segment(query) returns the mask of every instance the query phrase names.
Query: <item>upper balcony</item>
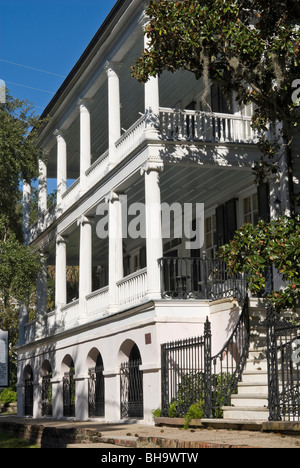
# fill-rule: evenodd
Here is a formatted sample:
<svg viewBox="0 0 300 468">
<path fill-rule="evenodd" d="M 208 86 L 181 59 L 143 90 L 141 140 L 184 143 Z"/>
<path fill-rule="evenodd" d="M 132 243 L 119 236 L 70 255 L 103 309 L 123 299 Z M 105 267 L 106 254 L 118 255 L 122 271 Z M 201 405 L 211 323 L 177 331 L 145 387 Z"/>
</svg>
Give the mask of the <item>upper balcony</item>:
<svg viewBox="0 0 300 468">
<path fill-rule="evenodd" d="M 61 195 L 60 201 L 44 212 L 43 216 L 31 228 L 27 241 L 31 242 L 38 234 L 46 229 L 58 218 L 69 210 L 94 187 L 99 184 L 110 171 L 125 160 L 130 159 L 148 145 L 155 143 L 160 146 L 160 154 L 167 163 L 178 161 L 177 151 L 179 144 L 183 148 L 194 148 L 194 151 L 206 149 L 208 145 L 213 148 L 231 145 L 243 147 L 256 144 L 257 138 L 251 126 L 251 118 L 240 114 L 226 114 L 160 107 L 158 116 L 150 115 L 142 115 L 128 130 L 124 131 L 121 137 L 114 143 L 115 163 L 110 165 L 110 150 L 108 149 L 95 160 L 80 177 L 75 180 Z M 151 122 L 150 129 L 155 130 L 148 133 L 149 121 Z M 207 159 L 209 158 L 207 150 Z"/>
</svg>

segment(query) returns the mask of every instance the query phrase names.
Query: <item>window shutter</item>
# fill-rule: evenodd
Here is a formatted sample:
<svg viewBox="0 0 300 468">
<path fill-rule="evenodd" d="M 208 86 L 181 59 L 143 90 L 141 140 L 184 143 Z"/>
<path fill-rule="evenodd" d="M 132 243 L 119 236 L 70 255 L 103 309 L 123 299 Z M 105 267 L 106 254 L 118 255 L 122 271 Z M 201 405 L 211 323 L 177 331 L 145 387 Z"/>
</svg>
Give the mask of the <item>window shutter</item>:
<svg viewBox="0 0 300 468">
<path fill-rule="evenodd" d="M 269 184 L 267 183 L 261 183 L 258 187 L 257 189 L 258 197 L 259 220 L 263 220 L 267 222 L 271 221 L 270 220 L 270 199 Z"/>
<path fill-rule="evenodd" d="M 225 222 L 224 209 L 224 205 L 222 205 L 216 208 L 216 220 L 217 240 L 217 248 L 219 248 L 223 245 L 225 244 Z"/>
<path fill-rule="evenodd" d="M 225 203 L 225 243 L 227 243 L 231 241 L 234 237 L 237 230 L 237 217 L 236 202 L 236 198 L 233 198 L 233 199 Z"/>
</svg>

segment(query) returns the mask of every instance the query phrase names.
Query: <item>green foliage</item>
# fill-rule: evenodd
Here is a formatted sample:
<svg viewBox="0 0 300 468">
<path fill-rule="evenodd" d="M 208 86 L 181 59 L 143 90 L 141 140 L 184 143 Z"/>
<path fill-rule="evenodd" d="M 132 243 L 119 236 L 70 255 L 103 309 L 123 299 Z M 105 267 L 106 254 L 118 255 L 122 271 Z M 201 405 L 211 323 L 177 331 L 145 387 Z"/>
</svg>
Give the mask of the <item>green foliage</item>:
<svg viewBox="0 0 300 468">
<path fill-rule="evenodd" d="M 155 420 L 156 418 L 160 418 L 162 415 L 162 410 L 160 408 L 156 408 L 158 409 L 152 411 L 153 419 Z"/>
<path fill-rule="evenodd" d="M 203 419 L 204 415 L 204 401 L 201 400 L 201 401 L 193 405 L 191 405 L 188 411 L 185 416 L 185 422 L 184 429 L 188 429 L 190 425 L 192 419 Z"/>
<path fill-rule="evenodd" d="M 37 148 L 36 143 L 38 129 L 44 123 L 38 121 L 38 118 L 33 115 L 33 108 L 31 104 L 26 101 L 22 101 L 14 98 L 7 93 L 5 104 L 0 104 L 0 220 L 2 224 L 0 232 L 0 238 L 4 240 L 8 232 L 14 232 L 19 240 L 22 240 L 21 224 L 22 214 L 20 203 L 22 197 L 20 191 L 20 181 L 24 180 L 29 183 L 33 179 L 38 177 L 38 159 L 43 157 L 41 151 Z"/>
<path fill-rule="evenodd" d="M 9 389 L 3 389 L 0 393 L 0 402 L 3 403 L 7 404 L 16 402 L 17 400 L 17 396 L 16 392 L 8 388 Z"/>
<path fill-rule="evenodd" d="M 180 384 L 178 385 L 177 396 L 171 403 L 168 410 L 168 418 L 185 417 L 185 428 L 188 428 L 192 419 L 200 419 L 204 418 L 205 400 L 206 395 L 205 390 L 205 374 L 201 372 L 194 374 L 187 374 L 182 376 Z M 213 416 L 215 418 L 222 418 L 223 414 L 222 407 L 227 404 L 232 394 L 237 392 L 237 385 L 235 375 L 224 373 L 214 374 L 211 377 L 211 383 L 212 389 L 211 396 Z"/>
<path fill-rule="evenodd" d="M 261 180 L 277 171 L 280 155 L 276 155 L 279 139 L 283 137 L 288 146 L 298 130 L 300 119 L 298 108 L 293 101 L 293 81 L 300 78 L 300 5 L 298 0 L 185 0 L 181 1 L 150 1 L 146 12 L 150 20 L 145 30 L 148 40 L 148 46 L 133 68 L 133 77 L 144 83 L 152 76 L 159 75 L 166 70 L 173 72 L 179 69 L 187 70 L 195 74 L 196 78 L 202 78 L 206 88 L 202 99 L 206 104 L 211 79 L 221 87 L 225 95 L 235 94 L 239 104 L 253 103 L 256 110 L 253 120 L 253 125 L 260 135 L 260 148 L 263 154 L 262 158 L 257 164 L 257 179 Z M 272 141 L 265 138 L 265 129 L 269 123 L 283 122 L 282 129 Z"/>
<path fill-rule="evenodd" d="M 277 310 L 296 307 L 295 306 L 300 293 L 300 216 L 294 218 L 282 217 L 269 223 L 261 220 L 257 226 L 249 224 L 244 225 L 236 234 L 234 238 L 231 242 L 220 249 L 219 255 L 227 264 L 229 271 L 233 274 L 245 272 L 247 276 L 251 292 L 257 294 L 266 288 L 266 277 L 265 273 L 266 269 L 275 267 L 283 277 L 286 286 L 278 291 L 273 290 L 267 298 L 273 303 Z"/>
</svg>

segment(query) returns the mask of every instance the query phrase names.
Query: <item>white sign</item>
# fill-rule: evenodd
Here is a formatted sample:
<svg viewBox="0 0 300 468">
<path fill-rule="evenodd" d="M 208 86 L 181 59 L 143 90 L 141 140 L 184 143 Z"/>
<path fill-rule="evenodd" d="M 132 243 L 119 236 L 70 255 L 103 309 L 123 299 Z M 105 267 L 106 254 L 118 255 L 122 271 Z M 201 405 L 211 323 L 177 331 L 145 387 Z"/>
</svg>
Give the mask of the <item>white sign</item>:
<svg viewBox="0 0 300 468">
<path fill-rule="evenodd" d="M 9 355 L 8 351 L 9 347 L 8 342 L 8 332 L 2 331 L 0 328 L 0 387 L 8 387 L 9 385 L 9 373 L 8 369 Z"/>
</svg>

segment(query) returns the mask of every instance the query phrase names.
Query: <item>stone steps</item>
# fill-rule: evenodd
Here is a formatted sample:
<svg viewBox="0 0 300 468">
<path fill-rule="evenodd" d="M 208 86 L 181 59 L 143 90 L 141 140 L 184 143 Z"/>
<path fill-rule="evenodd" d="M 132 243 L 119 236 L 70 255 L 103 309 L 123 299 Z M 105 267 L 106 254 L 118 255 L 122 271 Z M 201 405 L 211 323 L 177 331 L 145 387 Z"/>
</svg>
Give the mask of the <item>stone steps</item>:
<svg viewBox="0 0 300 468">
<path fill-rule="evenodd" d="M 266 331 L 263 323 L 265 319 L 266 313 L 265 309 L 261 307 L 255 307 L 250 305 L 250 327 L 251 325 L 249 355 L 243 375 L 242 380 L 238 385 L 238 391 L 237 395 L 232 395 L 231 402 L 231 406 L 223 407 L 223 416 L 225 420 L 267 421 L 269 417 L 268 402 L 268 380 L 266 350 Z"/>
</svg>

